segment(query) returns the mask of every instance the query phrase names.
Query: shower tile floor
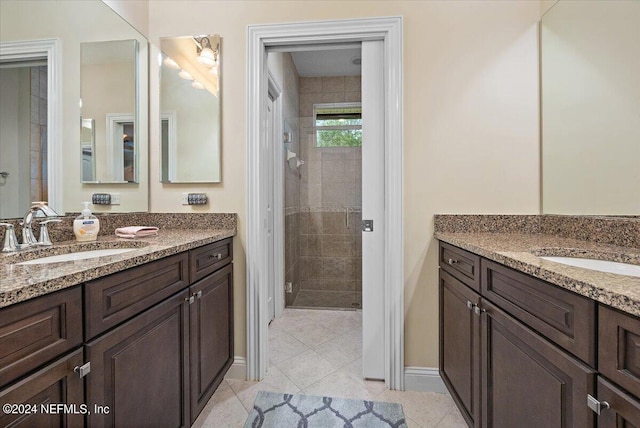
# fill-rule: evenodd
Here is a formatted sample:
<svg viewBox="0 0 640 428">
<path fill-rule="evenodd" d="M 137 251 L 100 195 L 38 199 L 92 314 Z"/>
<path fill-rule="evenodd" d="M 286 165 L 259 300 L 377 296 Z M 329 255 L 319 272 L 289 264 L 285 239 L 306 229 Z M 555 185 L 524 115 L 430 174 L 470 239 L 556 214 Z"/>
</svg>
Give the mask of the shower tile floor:
<svg viewBox="0 0 640 428">
<path fill-rule="evenodd" d="M 309 290 L 301 289 L 295 299 L 292 305 L 287 308 L 304 309 L 308 308 L 321 309 L 361 309 L 362 296 L 362 292 L 344 291 Z"/>
<path fill-rule="evenodd" d="M 286 308 L 282 317 L 275 319 L 269 327 L 269 366 L 266 377 L 261 382 L 225 378 L 193 425 L 198 428 L 242 427 L 259 390 L 296 394 L 318 395 L 399 403 L 403 406 L 408 428 L 432 427 L 439 428 L 467 428 L 466 423 L 457 409 L 450 395 L 430 392 L 404 391 L 391 391 L 380 381 L 369 381 L 361 378 L 362 353 L 361 340 L 362 311 L 326 310 L 303 310 Z"/>
</svg>

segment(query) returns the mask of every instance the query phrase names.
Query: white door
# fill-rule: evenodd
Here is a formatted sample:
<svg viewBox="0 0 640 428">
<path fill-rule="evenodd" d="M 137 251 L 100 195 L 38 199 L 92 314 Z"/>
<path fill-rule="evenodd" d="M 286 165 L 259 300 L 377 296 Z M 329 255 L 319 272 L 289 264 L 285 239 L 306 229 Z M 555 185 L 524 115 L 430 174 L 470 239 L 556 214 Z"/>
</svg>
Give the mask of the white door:
<svg viewBox="0 0 640 428">
<path fill-rule="evenodd" d="M 268 186 L 267 205 L 266 221 L 267 241 L 267 280 L 269 280 L 267 301 L 269 322 L 275 318 L 275 301 L 274 297 L 276 283 L 275 285 L 274 235 L 273 231 L 274 221 L 274 186 Z M 273 94 L 270 92 L 268 97 L 267 106 L 267 135 L 265 153 L 268 159 L 273 159 L 277 140 L 276 135 L 277 126 L 275 121 L 277 120 L 276 107 L 276 102 Z M 274 169 L 269 167 L 269 183 L 274 183 Z"/>
<path fill-rule="evenodd" d="M 384 166 L 384 110 L 383 41 L 363 41 L 362 46 L 362 216 L 363 221 L 362 242 L 362 303 L 363 377 L 369 379 L 385 379 L 384 294 L 384 243 L 384 202 L 385 171 Z M 365 230 L 364 223 L 365 219 L 373 222 L 371 230 Z"/>
</svg>

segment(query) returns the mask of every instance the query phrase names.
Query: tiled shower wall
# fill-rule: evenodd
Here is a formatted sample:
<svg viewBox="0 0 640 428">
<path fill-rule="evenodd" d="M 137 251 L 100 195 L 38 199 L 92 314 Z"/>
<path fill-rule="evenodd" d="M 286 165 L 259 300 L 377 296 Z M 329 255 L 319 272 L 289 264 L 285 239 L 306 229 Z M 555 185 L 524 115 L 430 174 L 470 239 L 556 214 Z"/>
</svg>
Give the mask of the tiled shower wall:
<svg viewBox="0 0 640 428">
<path fill-rule="evenodd" d="M 301 178 L 300 169 L 291 167 L 289 163 L 285 161 L 284 167 L 285 195 L 284 199 L 285 209 L 285 234 L 284 238 L 285 250 L 285 282 L 291 282 L 293 293 L 285 293 L 285 305 L 290 306 L 295 299 L 300 289 L 299 262 L 299 249 L 300 199 L 300 188 Z M 284 53 L 282 57 L 283 65 L 283 113 L 284 117 L 283 132 L 290 133 L 290 142 L 284 144 L 282 157 L 286 160 L 286 153 L 287 149 L 299 155 L 299 125 L 298 112 L 299 108 L 298 75 L 290 53 Z"/>
<path fill-rule="evenodd" d="M 300 228 L 300 272 L 301 290 L 346 291 L 357 293 L 361 293 L 362 287 L 361 277 L 362 243 L 360 228 L 361 215 L 360 210 L 344 210 L 333 212 L 310 208 L 311 211 L 301 213 Z"/>
<path fill-rule="evenodd" d="M 342 291 L 361 293 L 361 189 L 362 185 L 361 148 L 319 148 L 315 146 L 315 133 L 313 119 L 313 104 L 322 103 L 361 102 L 360 76 L 341 77 L 300 77 L 299 82 L 300 143 L 301 156 L 305 163 L 301 169 L 300 200 L 301 211 L 299 223 L 300 240 L 299 245 L 299 261 L 300 287 L 304 290 Z"/>
</svg>

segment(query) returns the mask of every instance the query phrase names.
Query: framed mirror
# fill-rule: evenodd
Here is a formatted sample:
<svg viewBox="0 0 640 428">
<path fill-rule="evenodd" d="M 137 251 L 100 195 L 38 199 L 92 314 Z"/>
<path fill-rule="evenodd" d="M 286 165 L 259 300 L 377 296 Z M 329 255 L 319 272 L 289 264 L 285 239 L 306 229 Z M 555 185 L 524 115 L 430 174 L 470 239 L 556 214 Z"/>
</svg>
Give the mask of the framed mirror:
<svg viewBox="0 0 640 428">
<path fill-rule="evenodd" d="M 147 159 L 148 152 L 148 43 L 145 37 L 101 0 L 66 0 L 48 1 L 32 0 L 4 1 L 0 2 L 0 84 L 4 85 L 0 93 L 2 132 L 9 132 L 20 138 L 0 138 L 0 172 L 8 172 L 7 178 L 0 176 L 0 219 L 22 217 L 32 201 L 45 200 L 59 213 L 80 211 L 82 201 L 90 200 L 93 193 L 119 193 L 120 205 L 93 206 L 95 212 L 140 212 L 148 210 L 148 166 L 146 162 L 135 163 L 135 159 Z M 136 107 L 100 105 L 114 97 L 92 102 L 86 88 L 80 89 L 86 80 L 82 76 L 82 69 L 87 67 L 87 46 L 107 48 L 113 42 L 124 42 L 132 52 L 134 41 L 136 48 L 136 75 L 128 78 L 126 92 L 121 81 L 112 94 L 135 92 Z M 106 113 L 134 115 L 134 151 L 121 150 L 123 176 L 114 178 L 102 178 L 101 164 L 107 162 L 99 152 L 107 123 Z M 135 166 L 129 176 L 125 178 L 126 162 L 132 159 Z M 10 100 L 15 96 L 23 100 L 20 104 Z M 99 116 L 86 109 L 106 112 Z M 5 87 L 14 87 L 13 93 L 5 91 Z M 5 108 L 23 106 L 19 111 Z M 17 79 L 22 82 L 19 86 L 12 85 Z M 84 109 L 78 104 L 83 97 Z M 122 122 L 122 135 L 127 122 Z M 120 141 L 123 146 L 130 142 Z M 81 115 L 85 120 L 79 123 Z"/>
<path fill-rule="evenodd" d="M 138 181 L 137 176 L 137 97 L 136 83 L 138 50 L 136 40 L 118 40 L 81 43 L 81 110 L 84 136 L 85 118 L 90 118 L 92 126 L 92 163 L 93 169 L 91 174 L 85 174 L 85 166 L 86 146 L 81 139 L 81 149 L 83 158 L 82 181 L 92 183 L 134 183 Z"/>
<path fill-rule="evenodd" d="M 221 63 L 221 40 L 219 35 L 192 36 L 161 38 L 160 45 L 161 53 L 160 76 L 161 158 L 161 181 L 165 183 L 217 183 L 221 181 L 220 140 L 221 136 L 220 91 Z"/>
<path fill-rule="evenodd" d="M 611 215 L 639 216 L 640 210 L 640 1 L 570 1 L 560 0 L 542 17 L 541 24 L 542 146 L 542 190 L 543 214 Z"/>
</svg>

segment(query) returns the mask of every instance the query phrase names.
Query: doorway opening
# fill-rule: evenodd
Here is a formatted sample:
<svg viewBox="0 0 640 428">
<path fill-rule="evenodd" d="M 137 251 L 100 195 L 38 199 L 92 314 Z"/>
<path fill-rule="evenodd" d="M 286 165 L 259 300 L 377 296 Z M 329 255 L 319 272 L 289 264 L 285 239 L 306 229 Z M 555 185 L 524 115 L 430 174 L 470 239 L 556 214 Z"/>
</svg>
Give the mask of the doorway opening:
<svg viewBox="0 0 640 428">
<path fill-rule="evenodd" d="M 380 300 L 379 312 L 383 320 L 380 325 L 383 345 L 380 357 L 383 361 L 383 376 L 390 389 L 403 389 L 404 377 L 403 352 L 404 307 L 403 303 L 402 206 L 402 18 L 377 18 L 339 21 L 250 26 L 248 30 L 248 121 L 247 180 L 248 184 L 247 263 L 247 379 L 263 379 L 268 366 L 267 331 L 269 313 L 267 299 L 271 285 L 284 288 L 284 281 L 278 283 L 270 273 L 268 253 L 276 255 L 274 265 L 284 267 L 284 245 L 278 249 L 270 246 L 274 239 L 269 236 L 270 219 L 274 219 L 274 235 L 284 234 L 285 220 L 280 213 L 269 211 L 274 206 L 269 198 L 274 185 L 269 175 L 278 163 L 266 147 L 267 50 L 288 51 L 287 47 L 295 47 L 315 45 L 350 44 L 377 41 L 376 58 L 379 62 L 380 92 L 384 94 L 379 98 L 382 111 L 379 122 L 381 127 L 378 134 L 383 145 L 382 167 L 378 169 L 382 184 L 382 213 L 376 224 L 384 226 L 376 229 L 383 238 L 384 245 L 375 247 L 379 252 L 381 272 L 377 277 L 383 285 L 377 296 Z"/>
<path fill-rule="evenodd" d="M 362 238 L 360 229 L 362 206 L 362 138 L 361 47 L 357 45 L 349 48 L 269 53 L 281 66 L 283 82 L 283 140 L 284 198 L 285 304 L 286 308 L 356 310 L 362 308 Z"/>
<path fill-rule="evenodd" d="M 14 218 L 22 216 L 31 201 L 48 201 L 47 160 L 47 63 L 45 57 L 36 60 L 0 63 L 0 91 L 1 95 L 0 114 L 2 124 L 0 139 L 0 218 Z"/>
</svg>

